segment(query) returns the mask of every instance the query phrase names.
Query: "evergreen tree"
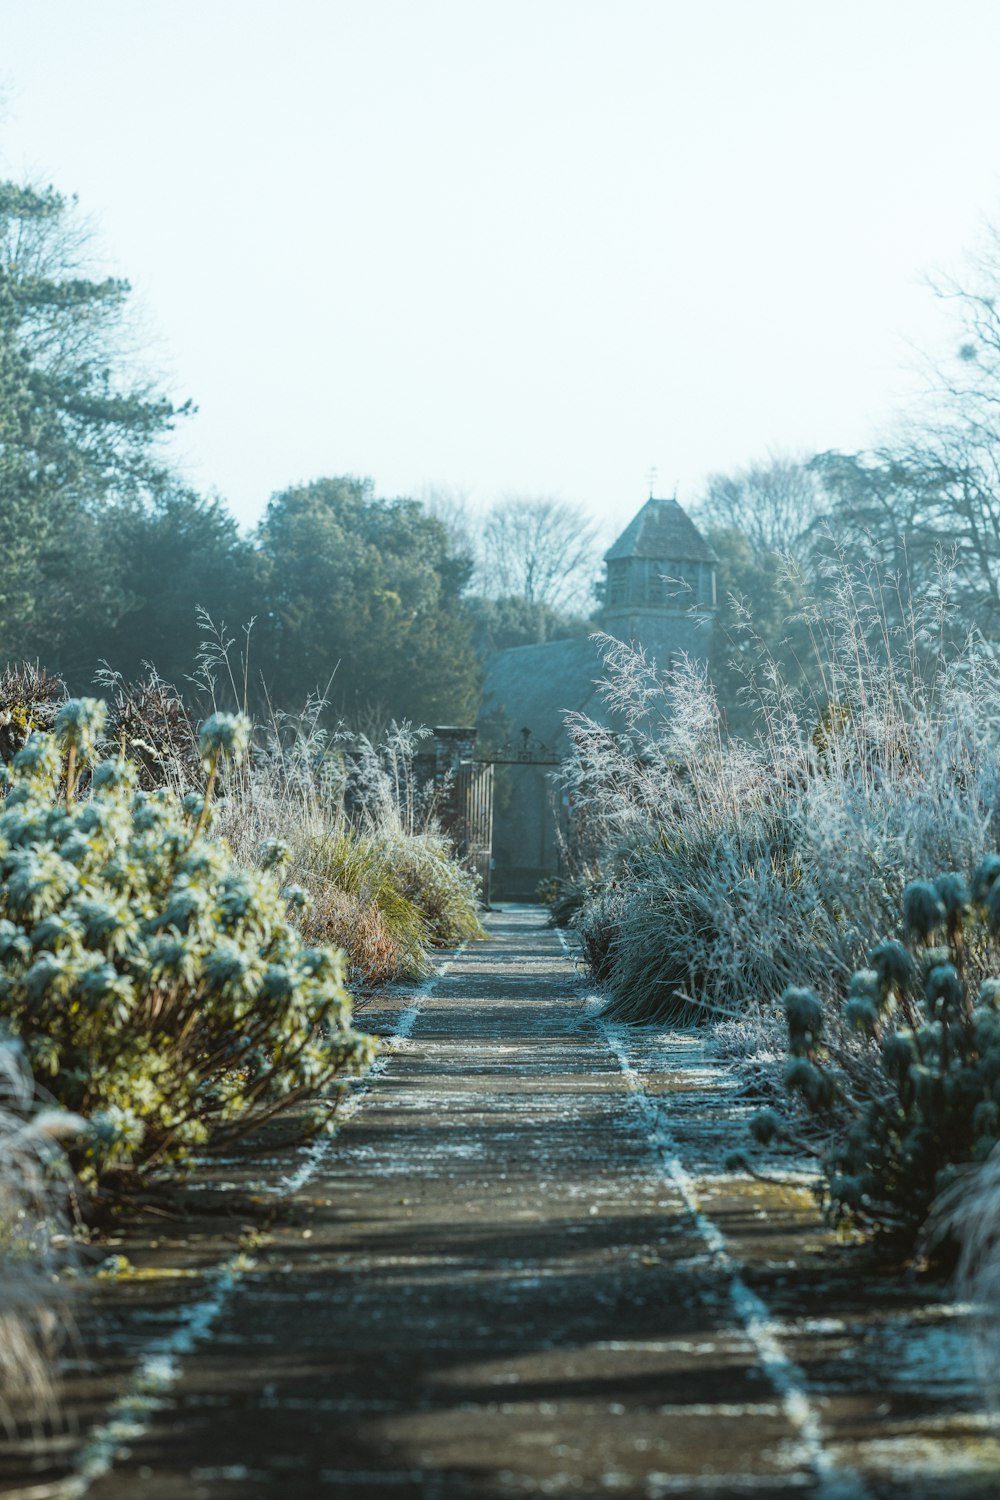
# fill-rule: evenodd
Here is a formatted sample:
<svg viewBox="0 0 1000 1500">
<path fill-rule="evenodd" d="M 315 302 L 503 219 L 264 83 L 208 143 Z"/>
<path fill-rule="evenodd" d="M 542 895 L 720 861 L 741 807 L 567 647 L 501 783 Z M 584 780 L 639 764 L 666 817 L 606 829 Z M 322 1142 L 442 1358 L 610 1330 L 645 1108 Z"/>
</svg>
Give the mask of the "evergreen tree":
<svg viewBox="0 0 1000 1500">
<path fill-rule="evenodd" d="M 470 574 L 469 558 L 453 553 L 445 527 L 413 499 L 376 499 L 370 481 L 344 477 L 324 479 L 284 491 L 271 500 L 258 534 L 267 604 L 259 635 L 265 676 L 276 703 L 298 707 L 311 692 L 327 693 L 333 708 L 354 723 L 380 716 L 428 723 L 470 722 L 478 702 L 479 672 L 470 641 L 471 621 L 460 599 Z"/>
<path fill-rule="evenodd" d="M 163 482 L 155 444 L 188 407 L 176 408 L 136 374 L 128 357 L 124 313 L 130 287 L 119 278 L 94 279 L 85 274 L 87 235 L 76 223 L 72 203 L 54 191 L 0 182 L 0 629 L 4 656 L 46 656 L 58 668 L 63 649 L 77 636 L 82 617 L 113 617 L 122 597 L 119 582 L 103 549 L 101 520 L 108 507 L 135 504 Z"/>
</svg>

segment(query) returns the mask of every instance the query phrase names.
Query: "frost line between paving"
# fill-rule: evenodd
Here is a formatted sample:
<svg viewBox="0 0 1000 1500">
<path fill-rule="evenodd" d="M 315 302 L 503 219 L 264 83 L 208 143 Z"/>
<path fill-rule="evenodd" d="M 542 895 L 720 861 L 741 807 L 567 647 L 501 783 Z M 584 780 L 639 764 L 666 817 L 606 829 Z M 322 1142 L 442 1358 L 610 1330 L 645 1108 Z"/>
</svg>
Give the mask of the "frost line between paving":
<svg viewBox="0 0 1000 1500">
<path fill-rule="evenodd" d="M 110 1406 L 105 1421 L 95 1428 L 74 1461 L 74 1471 L 68 1480 L 49 1491 L 54 1500 L 82 1500 L 93 1483 L 110 1472 L 124 1444 L 143 1436 L 154 1413 L 165 1405 L 168 1394 L 181 1376 L 181 1358 L 209 1335 L 237 1285 L 256 1263 L 242 1252 L 204 1273 L 211 1293 L 190 1308 L 182 1323 L 169 1334 L 153 1341 L 136 1366 L 123 1394 Z M 386 1050 L 372 1063 L 361 1086 L 350 1100 L 338 1108 L 336 1120 L 338 1126 L 355 1114 L 367 1096 L 374 1081 L 385 1072 L 392 1060 L 394 1046 L 410 1037 L 421 1008 L 468 944 L 464 943 L 412 995 L 411 1002 L 399 1016 L 396 1029 L 387 1040 Z M 285 1177 L 267 1191 L 286 1196 L 300 1189 L 313 1177 L 331 1148 L 336 1132 L 332 1130 L 305 1151 L 305 1160 L 297 1172 Z"/>
<path fill-rule="evenodd" d="M 780 1324 L 761 1297 L 747 1286 L 719 1228 L 699 1206 L 695 1183 L 684 1167 L 660 1105 L 644 1090 L 642 1077 L 630 1058 L 625 1028 L 607 1021 L 597 1014 L 592 1017 L 619 1067 L 628 1090 L 646 1125 L 648 1142 L 663 1172 L 682 1199 L 719 1270 L 729 1278 L 729 1297 L 733 1308 L 802 1445 L 803 1457 L 817 1478 L 822 1500 L 867 1500 L 869 1492 L 860 1476 L 850 1471 L 837 1470 L 825 1444 L 822 1424 L 808 1396 L 804 1372 L 783 1350 L 778 1335 Z M 575 956 L 561 928 L 554 929 L 566 956 Z"/>
</svg>

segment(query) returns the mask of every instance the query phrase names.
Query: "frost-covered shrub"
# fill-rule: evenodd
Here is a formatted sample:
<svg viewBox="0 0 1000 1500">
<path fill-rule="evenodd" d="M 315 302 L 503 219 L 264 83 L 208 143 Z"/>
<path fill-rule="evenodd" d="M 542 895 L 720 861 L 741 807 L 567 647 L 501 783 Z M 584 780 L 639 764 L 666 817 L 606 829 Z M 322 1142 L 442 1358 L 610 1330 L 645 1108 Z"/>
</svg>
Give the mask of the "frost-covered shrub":
<svg viewBox="0 0 1000 1500">
<path fill-rule="evenodd" d="M 362 1068 L 372 1057 L 372 1040 L 353 1031 L 340 953 L 306 945 L 289 919 L 289 898 L 275 871 L 241 869 L 224 843 L 210 836 L 211 785 L 223 757 L 245 747 L 245 726 L 220 719 L 203 725 L 202 750 L 209 786 L 181 800 L 167 788 L 149 793 L 135 789 L 135 772 L 124 759 L 106 760 L 93 768 L 86 800 L 73 799 L 73 776 L 67 776 L 65 796 L 56 797 L 64 763 L 56 738 L 35 734 L 13 760 L 0 817 L 0 1010 L 26 1045 L 36 1075 L 62 1104 L 88 1118 L 89 1130 L 74 1159 L 85 1182 L 189 1161 L 193 1153 L 224 1144 L 294 1105 L 314 1101 L 342 1071 Z M 68 759 L 86 757 L 98 717 L 90 704 L 65 705 L 61 736 Z M 297 1131 L 316 1128 L 329 1111 L 294 1118 Z"/>
<path fill-rule="evenodd" d="M 1000 1408 L 1000 1151 L 995 1151 L 984 1164 L 963 1174 L 940 1202 L 936 1214 L 935 1233 L 951 1237 L 961 1247 L 955 1277 L 955 1290 L 960 1300 L 971 1305 L 971 1326 L 977 1375 L 994 1408 Z"/>
<path fill-rule="evenodd" d="M 352 971 L 365 986 L 424 977 L 429 971 L 428 950 L 485 936 L 478 917 L 478 892 L 475 878 L 451 856 L 448 841 L 439 835 L 365 832 L 348 825 L 316 838 L 314 845 L 297 859 L 297 870 L 313 896 L 312 908 L 298 920 L 308 939 L 334 942 L 344 948 Z"/>
<path fill-rule="evenodd" d="M 287 847 L 289 877 L 310 891 L 311 907 L 295 914 L 295 921 L 310 941 L 331 942 L 344 949 L 352 978 L 366 987 L 425 976 L 429 971 L 429 950 L 483 935 L 478 918 L 478 891 L 474 877 L 454 858 L 449 843 L 435 826 L 432 789 L 421 783 L 413 762 L 420 735 L 406 726 L 393 726 L 382 746 L 366 741 L 326 735 L 319 720 L 320 705 L 317 701 L 303 719 L 275 721 L 258 732 L 256 751 L 243 778 L 231 778 L 219 811 L 220 821 L 240 859 L 249 866 L 259 862 L 261 850 L 276 833 Z"/>
<path fill-rule="evenodd" d="M 594 950 L 612 1013 L 633 1021 L 728 1016 L 775 1010 L 787 985 L 811 985 L 831 999 L 896 920 L 908 871 L 969 868 L 994 847 L 1000 834 L 1000 663 L 971 646 L 954 655 L 932 652 L 933 631 L 911 621 L 910 635 L 889 633 L 862 583 L 832 598 L 817 649 L 814 694 L 787 685 L 772 662 L 756 685 L 760 729 L 753 740 L 727 737 L 710 683 L 699 666 L 682 660 L 664 675 L 630 647 L 605 639 L 605 699 L 616 729 L 578 717 L 570 723 L 575 755 L 570 770 L 575 805 L 598 840 L 605 884 L 573 919 L 586 950 Z"/>
<path fill-rule="evenodd" d="M 309 908 L 296 914 L 297 924 L 306 942 L 333 945 L 344 951 L 351 983 L 356 990 L 369 992 L 398 981 L 405 976 L 412 959 L 403 951 L 384 912 L 366 897 L 350 894 L 328 881 L 313 878 L 309 883 L 313 898 Z"/>
<path fill-rule="evenodd" d="M 58 1273 L 72 1261 L 72 1242 L 67 1221 L 68 1179 L 62 1146 L 84 1129 L 84 1122 L 71 1114 L 39 1105 L 22 1046 L 8 1038 L 0 1038 L 0 1407 L 9 1411 L 16 1404 L 35 1419 L 52 1405 L 52 1372 L 69 1322 L 65 1285 L 58 1282 Z"/>
<path fill-rule="evenodd" d="M 852 975 L 838 1016 L 811 988 L 788 988 L 783 996 L 790 1056 L 784 1080 L 809 1111 L 832 1121 L 833 1139 L 824 1159 L 834 1213 L 913 1239 L 935 1200 L 950 1187 L 962 1165 L 987 1159 L 1000 1138 L 1000 979 L 987 976 L 1000 971 L 996 934 L 1000 928 L 1000 861 L 993 855 L 978 868 L 970 887 L 957 872 L 912 882 L 903 891 L 904 926 L 914 951 L 895 938 L 881 941 L 869 953 L 869 966 Z"/>
<path fill-rule="evenodd" d="M 67 697 L 64 683 L 38 667 L 26 663 L 16 667 L 8 665 L 0 673 L 0 759 L 6 765 L 24 745 L 33 731 L 50 729 L 61 705 Z"/>
<path fill-rule="evenodd" d="M 343 893 L 378 914 L 381 930 L 395 947 L 394 979 L 421 979 L 430 972 L 428 950 L 431 944 L 431 927 L 422 910 L 402 889 L 387 841 L 376 834 L 346 824 L 318 839 L 305 859 L 306 879 L 312 885 L 319 881 L 328 891 Z M 370 963 L 370 955 L 366 953 L 359 932 L 348 948 L 361 970 Z M 325 901 L 322 895 L 318 904 L 322 907 Z"/>
<path fill-rule="evenodd" d="M 108 695 L 107 741 L 112 750 L 118 749 L 136 768 L 139 787 L 145 791 L 168 785 L 179 791 L 197 785 L 199 769 L 197 731 L 189 709 L 177 691 L 150 670 L 142 679 L 128 683 L 114 674 L 106 673 L 102 684 Z"/>
</svg>

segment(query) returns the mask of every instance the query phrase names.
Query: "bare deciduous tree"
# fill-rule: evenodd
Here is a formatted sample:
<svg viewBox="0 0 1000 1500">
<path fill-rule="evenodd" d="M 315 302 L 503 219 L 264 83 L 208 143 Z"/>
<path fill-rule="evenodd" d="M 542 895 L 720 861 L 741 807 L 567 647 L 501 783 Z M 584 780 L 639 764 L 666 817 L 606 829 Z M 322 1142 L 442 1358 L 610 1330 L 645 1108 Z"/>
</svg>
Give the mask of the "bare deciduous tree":
<svg viewBox="0 0 1000 1500">
<path fill-rule="evenodd" d="M 586 609 L 591 601 L 597 558 L 596 528 L 581 507 L 550 498 L 517 496 L 498 501 L 489 511 L 482 531 L 481 554 L 482 593 L 494 598 L 520 598 L 561 611 Z"/>
<path fill-rule="evenodd" d="M 766 461 L 756 462 L 731 474 L 716 474 L 709 478 L 707 490 L 697 509 L 697 521 L 703 526 L 738 530 L 744 535 L 755 553 L 777 552 L 803 559 L 808 548 L 807 533 L 822 504 L 821 492 L 815 476 L 805 462 L 785 456 L 772 456 Z"/>
</svg>

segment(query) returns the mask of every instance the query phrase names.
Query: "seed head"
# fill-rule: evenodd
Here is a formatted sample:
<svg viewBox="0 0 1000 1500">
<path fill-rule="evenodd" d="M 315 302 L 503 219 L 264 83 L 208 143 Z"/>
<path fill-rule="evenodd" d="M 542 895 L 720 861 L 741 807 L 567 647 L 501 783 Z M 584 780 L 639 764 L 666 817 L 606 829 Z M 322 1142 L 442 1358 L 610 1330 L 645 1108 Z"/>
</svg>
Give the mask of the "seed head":
<svg viewBox="0 0 1000 1500">
<path fill-rule="evenodd" d="M 88 753 L 103 731 L 106 718 L 106 708 L 104 702 L 93 698 L 85 697 L 68 700 L 60 709 L 53 727 L 55 738 L 63 751 L 74 748 L 79 752 Z"/>
<path fill-rule="evenodd" d="M 946 908 L 933 883 L 919 880 L 908 883 L 903 892 L 903 915 L 907 933 L 921 941 L 926 941 L 934 931 L 943 926 L 946 919 Z"/>
<path fill-rule="evenodd" d="M 832 1088 L 827 1075 L 805 1057 L 793 1057 L 787 1065 L 784 1076 L 786 1087 L 791 1091 L 801 1093 L 809 1106 L 814 1109 L 820 1109 L 832 1103 Z"/>
<path fill-rule="evenodd" d="M 967 911 L 970 904 L 970 894 L 968 884 L 964 876 L 957 872 L 947 872 L 936 877 L 934 887 L 947 916 L 951 917 Z"/>
<path fill-rule="evenodd" d="M 879 999 L 880 993 L 879 976 L 875 970 L 866 968 L 853 972 L 848 987 L 848 997 L 862 997 L 874 1001 Z"/>
<path fill-rule="evenodd" d="M 238 764 L 243 760 L 248 750 L 252 728 L 251 721 L 245 715 L 216 712 L 204 721 L 199 731 L 199 751 L 202 761 L 208 766 L 214 763 L 218 756 Z"/>
<path fill-rule="evenodd" d="M 904 989 L 912 982 L 915 972 L 912 957 L 903 945 L 895 939 L 887 939 L 876 946 L 868 955 L 872 967 L 878 975 L 880 985 L 883 989 L 893 987 Z"/>
<path fill-rule="evenodd" d="M 784 992 L 782 1000 L 789 1031 L 789 1043 L 792 1053 L 798 1054 L 811 1050 L 822 1034 L 823 1026 L 823 1004 L 812 989 L 789 987 Z"/>
<path fill-rule="evenodd" d="M 972 898 L 978 904 L 985 903 L 1000 873 L 1000 854 L 989 854 L 984 857 L 974 874 L 972 884 Z"/>
<path fill-rule="evenodd" d="M 909 1075 L 910 1068 L 919 1060 L 913 1035 L 909 1030 L 901 1029 L 886 1037 L 882 1044 L 882 1052 L 883 1062 L 887 1072 L 892 1076 L 902 1079 Z"/>
<path fill-rule="evenodd" d="M 927 976 L 925 987 L 926 999 L 933 1013 L 942 1015 L 950 1019 L 955 1018 L 963 1012 L 965 1001 L 965 991 L 961 980 L 954 966 L 949 963 L 935 966 Z"/>
<path fill-rule="evenodd" d="M 874 1035 L 878 1020 L 878 1009 L 870 997 L 862 995 L 850 995 L 845 1002 L 843 1010 L 845 1022 L 853 1029 L 871 1036 Z"/>
</svg>

